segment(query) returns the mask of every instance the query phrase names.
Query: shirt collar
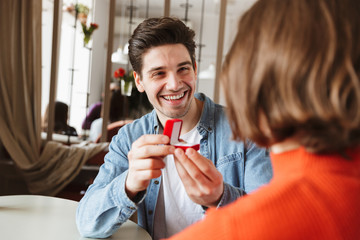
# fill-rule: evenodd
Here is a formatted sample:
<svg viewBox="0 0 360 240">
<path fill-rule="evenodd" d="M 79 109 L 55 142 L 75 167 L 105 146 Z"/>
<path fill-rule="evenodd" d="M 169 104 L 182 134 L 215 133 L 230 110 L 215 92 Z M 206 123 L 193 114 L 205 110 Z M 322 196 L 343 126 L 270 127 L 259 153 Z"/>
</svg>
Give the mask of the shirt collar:
<svg viewBox="0 0 360 240">
<path fill-rule="evenodd" d="M 199 100 L 204 102 L 204 105 L 200 119 L 198 129 L 201 134 L 202 130 L 209 132 L 212 132 L 214 129 L 215 119 L 214 121 L 216 105 L 211 99 L 207 97 L 202 93 L 195 93 L 194 97 Z M 159 133 L 161 125 L 160 125 L 155 109 L 152 109 L 154 110 L 150 113 L 153 122 L 154 130 L 153 128 L 154 133 Z"/>
<path fill-rule="evenodd" d="M 208 131 L 206 132 L 211 132 L 214 130 L 215 120 L 215 115 L 216 105 L 211 99 L 207 97 L 202 93 L 196 93 L 195 96 L 195 98 L 199 99 L 199 100 L 204 102 L 204 105 L 202 113 L 200 119 L 199 126 L 199 131 L 201 134 L 201 130 Z"/>
</svg>

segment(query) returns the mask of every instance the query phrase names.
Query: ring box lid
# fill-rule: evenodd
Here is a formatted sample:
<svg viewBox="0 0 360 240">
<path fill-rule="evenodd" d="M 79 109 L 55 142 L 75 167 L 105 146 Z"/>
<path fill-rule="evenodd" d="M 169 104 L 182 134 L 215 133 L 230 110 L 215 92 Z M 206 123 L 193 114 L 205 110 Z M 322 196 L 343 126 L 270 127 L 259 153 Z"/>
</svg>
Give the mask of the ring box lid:
<svg viewBox="0 0 360 240">
<path fill-rule="evenodd" d="M 170 139 L 170 144 L 175 146 L 175 147 L 184 149 L 184 150 L 190 147 L 190 148 L 194 148 L 195 150 L 199 150 L 200 146 L 199 144 L 193 143 L 188 143 L 182 140 L 179 139 L 180 135 L 183 121 L 180 119 L 170 119 L 166 121 L 164 129 L 163 134 L 168 136 Z"/>
</svg>

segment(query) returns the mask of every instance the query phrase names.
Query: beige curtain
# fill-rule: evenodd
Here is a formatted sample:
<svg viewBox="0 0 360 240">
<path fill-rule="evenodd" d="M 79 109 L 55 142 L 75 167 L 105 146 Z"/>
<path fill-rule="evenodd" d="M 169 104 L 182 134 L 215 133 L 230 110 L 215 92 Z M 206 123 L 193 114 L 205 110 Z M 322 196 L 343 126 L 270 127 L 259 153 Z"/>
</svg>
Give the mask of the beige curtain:
<svg viewBox="0 0 360 240">
<path fill-rule="evenodd" d="M 36 194 L 55 195 L 78 174 L 83 164 L 92 156 L 106 148 L 108 144 L 94 144 L 84 143 L 79 145 L 65 146 L 59 143 L 49 142 L 42 144 L 40 135 L 41 113 L 41 25 L 42 0 L 0 0 L 0 140 L 23 175 L 30 192 Z"/>
</svg>

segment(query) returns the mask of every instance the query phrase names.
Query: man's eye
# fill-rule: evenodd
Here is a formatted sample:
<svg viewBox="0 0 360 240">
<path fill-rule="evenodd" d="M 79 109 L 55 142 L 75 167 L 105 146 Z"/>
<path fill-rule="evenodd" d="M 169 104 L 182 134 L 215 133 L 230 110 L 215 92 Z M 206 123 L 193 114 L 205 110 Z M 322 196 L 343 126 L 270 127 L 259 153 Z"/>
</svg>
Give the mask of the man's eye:
<svg viewBox="0 0 360 240">
<path fill-rule="evenodd" d="M 189 71 L 190 68 L 188 67 L 181 67 L 181 69 L 180 67 L 178 71 L 180 72 L 184 72 Z"/>
<path fill-rule="evenodd" d="M 157 78 L 165 75 L 165 72 L 155 72 L 151 75 L 153 78 Z"/>
</svg>

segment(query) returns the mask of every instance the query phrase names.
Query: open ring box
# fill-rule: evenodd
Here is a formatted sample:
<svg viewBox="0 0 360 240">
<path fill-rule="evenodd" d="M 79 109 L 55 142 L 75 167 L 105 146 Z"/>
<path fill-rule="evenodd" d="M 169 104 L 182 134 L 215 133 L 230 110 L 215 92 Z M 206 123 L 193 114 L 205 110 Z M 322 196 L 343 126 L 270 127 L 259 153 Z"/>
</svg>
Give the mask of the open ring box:
<svg viewBox="0 0 360 240">
<path fill-rule="evenodd" d="M 178 148 L 185 150 L 188 148 L 192 148 L 196 150 L 197 152 L 200 148 L 200 144 L 192 143 L 188 143 L 182 140 L 179 139 L 183 120 L 179 119 L 170 119 L 166 121 L 164 129 L 163 134 L 168 136 L 170 139 L 170 144 Z"/>
</svg>

